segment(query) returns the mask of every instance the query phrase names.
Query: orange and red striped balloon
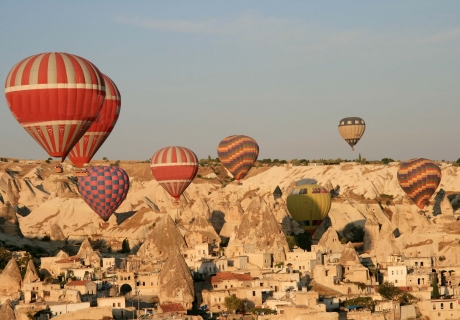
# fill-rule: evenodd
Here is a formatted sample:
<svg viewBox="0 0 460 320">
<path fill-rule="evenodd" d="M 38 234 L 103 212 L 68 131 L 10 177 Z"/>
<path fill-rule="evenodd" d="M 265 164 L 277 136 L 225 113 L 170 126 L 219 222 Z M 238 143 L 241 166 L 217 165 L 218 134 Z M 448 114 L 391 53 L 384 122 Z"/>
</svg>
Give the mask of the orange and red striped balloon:
<svg viewBox="0 0 460 320">
<path fill-rule="evenodd" d="M 82 168 L 85 163 L 89 163 L 90 161 L 108 137 L 113 129 L 118 119 L 121 105 L 121 95 L 115 83 L 107 76 L 103 74 L 105 82 L 106 92 L 105 100 L 102 107 L 100 114 L 83 136 L 73 148 L 69 154 L 69 158 L 76 167 Z"/>
<path fill-rule="evenodd" d="M 219 143 L 217 151 L 220 161 L 233 176 L 238 181 L 244 178 L 258 158 L 259 151 L 259 147 L 256 141 L 250 137 L 242 135 L 234 135 L 225 138 Z"/>
<path fill-rule="evenodd" d="M 152 174 L 154 177 L 167 192 L 177 201 L 181 195 L 189 185 L 197 174 L 199 162 L 197 157 L 193 151 L 187 148 L 178 146 L 169 146 L 159 150 L 152 156 L 150 165 Z"/>
<path fill-rule="evenodd" d="M 105 88 L 103 76 L 94 64 L 83 58 L 67 53 L 50 52 L 31 56 L 17 63 L 8 74 L 5 85 L 6 100 L 13 115 L 22 126 L 40 145 L 52 157 L 59 157 L 63 160 L 95 120 L 100 112 L 105 96 Z"/>
<path fill-rule="evenodd" d="M 428 159 L 420 158 L 415 158 L 402 163 L 401 164 L 397 174 L 398 181 L 402 189 L 415 204 L 418 208 L 423 209 L 438 187 L 441 180 L 441 171 L 438 165 Z"/>
</svg>

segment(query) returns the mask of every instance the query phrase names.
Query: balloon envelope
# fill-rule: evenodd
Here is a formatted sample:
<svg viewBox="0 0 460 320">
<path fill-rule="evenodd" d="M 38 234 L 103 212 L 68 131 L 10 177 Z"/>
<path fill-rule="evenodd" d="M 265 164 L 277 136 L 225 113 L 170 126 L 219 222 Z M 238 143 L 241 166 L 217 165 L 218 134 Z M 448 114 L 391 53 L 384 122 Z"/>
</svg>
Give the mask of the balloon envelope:
<svg viewBox="0 0 460 320">
<path fill-rule="evenodd" d="M 326 217 L 331 207 L 331 199 L 330 192 L 321 186 L 313 184 L 296 186 L 287 197 L 287 204 L 288 210 L 294 220 L 296 220 L 302 227 L 306 231 L 313 234 L 317 228 Z"/>
<path fill-rule="evenodd" d="M 159 150 L 152 156 L 150 165 L 152 174 L 164 189 L 177 201 L 181 195 L 189 185 L 197 174 L 199 161 L 197 157 L 193 151 L 187 148 L 178 146 L 169 146 Z"/>
<path fill-rule="evenodd" d="M 124 200 L 128 192 L 130 184 L 128 176 L 124 170 L 115 166 L 95 166 L 87 169 L 88 173 L 88 176 L 78 177 L 78 189 L 84 201 L 103 219 L 107 221 Z"/>
<path fill-rule="evenodd" d="M 99 70 L 90 62 L 78 56 L 66 53 L 51 52 L 35 55 L 22 60 L 12 68 L 7 77 L 5 85 L 6 100 L 13 115 L 22 126 L 40 145 L 52 157 L 59 157 L 63 160 L 89 127 L 96 119 L 101 109 L 105 95 L 104 79 Z"/>
<path fill-rule="evenodd" d="M 258 157 L 259 151 L 259 147 L 256 141 L 248 136 L 240 135 L 234 135 L 225 138 L 219 143 L 217 153 L 221 162 L 234 177 L 237 180 L 243 179 L 252 167 Z"/>
<path fill-rule="evenodd" d="M 103 73 L 104 81 L 105 81 L 106 95 L 100 114 L 83 136 L 77 143 L 70 152 L 68 157 L 77 168 L 82 168 L 85 163 L 89 163 L 92 158 L 108 137 L 113 129 L 118 119 L 121 105 L 121 95 L 115 83 L 107 76 Z"/>
<path fill-rule="evenodd" d="M 351 146 L 352 150 L 354 150 L 354 146 L 356 145 L 363 135 L 365 130 L 365 124 L 364 120 L 358 117 L 348 117 L 340 120 L 338 127 L 339 132 L 344 140 Z"/>
<path fill-rule="evenodd" d="M 415 204 L 418 208 L 423 209 L 432 195 L 434 194 L 441 180 L 441 171 L 438 165 L 428 159 L 420 158 L 415 158 L 401 163 L 397 175 L 398 181 L 402 189 Z"/>
</svg>

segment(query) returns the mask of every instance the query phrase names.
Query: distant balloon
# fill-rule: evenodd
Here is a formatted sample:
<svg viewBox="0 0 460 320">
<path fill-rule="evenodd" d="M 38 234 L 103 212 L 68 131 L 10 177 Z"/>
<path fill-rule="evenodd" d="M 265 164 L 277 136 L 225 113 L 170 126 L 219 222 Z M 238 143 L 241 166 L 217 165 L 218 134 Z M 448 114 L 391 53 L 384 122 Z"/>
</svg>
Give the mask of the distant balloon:
<svg viewBox="0 0 460 320">
<path fill-rule="evenodd" d="M 35 55 L 22 60 L 12 68 L 7 77 L 5 85 L 6 100 L 13 115 L 22 126 L 40 145 L 52 157 L 60 157 L 63 161 L 73 147 L 96 119 L 101 109 L 105 95 L 104 79 L 97 67 L 87 60 L 72 54 L 52 52 Z"/>
<path fill-rule="evenodd" d="M 187 148 L 178 146 L 169 146 L 156 151 L 154 155 L 152 156 L 150 165 L 152 174 L 162 187 L 177 201 L 181 195 L 189 185 L 197 174 L 199 162 L 197 157 L 193 151 Z"/>
<path fill-rule="evenodd" d="M 88 173 L 88 176 L 79 177 L 78 182 L 78 189 L 83 199 L 103 220 L 107 221 L 124 200 L 128 192 L 130 184 L 128 176 L 124 170 L 115 166 L 95 166 L 87 169 Z"/>
<path fill-rule="evenodd" d="M 403 190 L 419 209 L 423 209 L 438 187 L 441 180 L 441 171 L 438 165 L 428 159 L 420 158 L 415 158 L 402 163 L 401 163 L 397 174 L 398 182 Z"/>
<path fill-rule="evenodd" d="M 362 137 L 365 131 L 366 126 L 364 120 L 358 117 L 348 117 L 340 120 L 338 127 L 339 132 L 343 138 L 351 147 L 354 152 L 354 147 Z"/>
<path fill-rule="evenodd" d="M 298 222 L 304 230 L 313 235 L 315 231 L 328 214 L 331 207 L 331 199 L 330 192 L 321 186 L 313 184 L 296 186 L 287 197 L 287 204 L 288 210 L 294 220 Z"/>
<path fill-rule="evenodd" d="M 225 138 L 219 143 L 217 153 L 221 162 L 234 177 L 238 181 L 244 178 L 252 167 L 258 157 L 259 151 L 259 147 L 256 141 L 248 136 L 240 135 L 234 135 Z"/>
<path fill-rule="evenodd" d="M 82 168 L 85 163 L 89 163 L 92 158 L 96 153 L 108 137 L 113 129 L 118 119 L 121 105 L 121 95 L 115 83 L 107 76 L 103 74 L 105 82 L 106 92 L 105 100 L 102 107 L 100 114 L 83 136 L 77 143 L 70 152 L 68 157 L 77 168 Z"/>
</svg>

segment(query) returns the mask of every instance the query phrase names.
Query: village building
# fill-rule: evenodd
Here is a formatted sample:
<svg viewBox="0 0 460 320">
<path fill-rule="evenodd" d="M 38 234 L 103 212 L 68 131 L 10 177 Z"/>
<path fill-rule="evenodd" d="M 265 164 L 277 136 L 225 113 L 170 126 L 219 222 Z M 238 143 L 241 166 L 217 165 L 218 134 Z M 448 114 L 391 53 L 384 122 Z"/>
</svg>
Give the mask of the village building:
<svg viewBox="0 0 460 320">
<path fill-rule="evenodd" d="M 97 287 L 96 283 L 90 280 L 74 280 L 76 281 L 71 281 L 66 284 L 65 287 L 67 289 L 73 289 L 79 291 L 81 295 L 93 295 L 97 293 Z"/>
</svg>

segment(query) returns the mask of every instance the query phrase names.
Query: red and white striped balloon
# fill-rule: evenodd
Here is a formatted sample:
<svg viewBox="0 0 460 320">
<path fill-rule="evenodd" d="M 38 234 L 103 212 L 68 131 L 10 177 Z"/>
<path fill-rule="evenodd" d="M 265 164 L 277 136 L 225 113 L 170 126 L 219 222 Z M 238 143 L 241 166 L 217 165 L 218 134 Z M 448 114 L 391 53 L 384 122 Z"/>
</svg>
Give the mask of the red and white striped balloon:
<svg viewBox="0 0 460 320">
<path fill-rule="evenodd" d="M 189 185 L 197 174 L 199 162 L 197 157 L 194 152 L 187 148 L 178 146 L 170 146 L 158 150 L 152 157 L 150 165 L 152 174 L 164 189 L 177 201 L 181 195 Z"/>
<path fill-rule="evenodd" d="M 94 64 L 85 59 L 72 54 L 52 52 L 34 55 L 21 61 L 12 68 L 7 77 L 5 85 L 6 100 L 13 115 L 22 126 L 45 150 L 52 157 L 61 157 L 63 161 L 69 152 L 96 119 L 101 109 L 105 95 L 105 88 L 103 76 Z"/>
<path fill-rule="evenodd" d="M 104 102 L 100 113 L 98 117 L 84 135 L 73 148 L 69 154 L 69 158 L 76 167 L 82 168 L 85 163 L 89 163 L 92 158 L 106 140 L 113 129 L 118 119 L 121 105 L 121 95 L 115 83 L 107 76 L 103 74 L 105 82 L 106 94 Z"/>
</svg>

